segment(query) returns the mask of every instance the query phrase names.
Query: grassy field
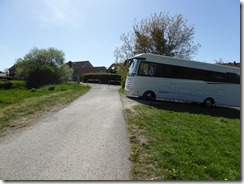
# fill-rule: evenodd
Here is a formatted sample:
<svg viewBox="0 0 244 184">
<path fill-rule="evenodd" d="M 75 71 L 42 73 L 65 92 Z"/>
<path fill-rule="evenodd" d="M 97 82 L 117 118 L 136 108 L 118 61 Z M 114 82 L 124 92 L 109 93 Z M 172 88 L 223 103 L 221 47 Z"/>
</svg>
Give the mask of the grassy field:
<svg viewBox="0 0 244 184">
<path fill-rule="evenodd" d="M 88 91 L 89 87 L 78 85 L 74 83 L 70 83 L 63 85 L 56 85 L 48 86 L 38 89 L 26 89 L 24 83 L 20 81 L 13 81 L 13 85 L 11 89 L 3 90 L 5 89 L 0 89 L 0 133 L 4 132 L 6 129 L 13 128 L 19 128 L 27 125 L 28 121 L 20 123 L 18 121 L 22 118 L 27 120 L 31 115 L 45 111 L 49 111 L 52 107 L 56 106 L 60 106 L 68 103 L 72 101 L 76 98 L 82 95 Z"/>
<path fill-rule="evenodd" d="M 227 108 L 216 108 L 210 109 L 193 105 L 183 105 L 180 103 L 171 104 L 169 109 L 166 102 L 164 107 L 164 103 L 160 103 L 160 107 L 152 105 L 140 105 L 126 111 L 126 115 L 130 137 L 131 148 L 130 159 L 132 164 L 131 179 L 138 180 L 240 180 L 240 120 L 237 116 L 233 116 L 233 111 Z M 210 111 L 216 111 L 213 115 Z"/>
</svg>

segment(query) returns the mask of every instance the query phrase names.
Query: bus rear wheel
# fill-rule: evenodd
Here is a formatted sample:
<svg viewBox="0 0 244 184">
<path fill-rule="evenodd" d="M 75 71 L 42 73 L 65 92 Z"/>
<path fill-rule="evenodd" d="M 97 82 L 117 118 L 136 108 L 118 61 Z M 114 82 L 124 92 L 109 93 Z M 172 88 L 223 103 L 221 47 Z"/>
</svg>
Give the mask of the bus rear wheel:
<svg viewBox="0 0 244 184">
<path fill-rule="evenodd" d="M 215 105 L 215 103 L 214 99 L 210 98 L 206 98 L 203 103 L 204 106 L 207 107 L 211 107 Z"/>
<path fill-rule="evenodd" d="M 150 100 L 151 101 L 156 99 L 156 96 L 154 92 L 152 91 L 146 91 L 143 96 L 144 99 L 146 100 Z"/>
</svg>

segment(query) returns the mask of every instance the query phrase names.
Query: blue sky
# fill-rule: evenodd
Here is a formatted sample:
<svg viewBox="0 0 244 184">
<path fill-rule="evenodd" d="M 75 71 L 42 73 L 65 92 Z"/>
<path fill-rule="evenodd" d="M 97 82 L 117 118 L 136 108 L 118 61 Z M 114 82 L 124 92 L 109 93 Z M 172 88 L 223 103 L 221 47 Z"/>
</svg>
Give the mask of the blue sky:
<svg viewBox="0 0 244 184">
<path fill-rule="evenodd" d="M 164 12 L 168 12 L 170 16 L 181 14 L 187 20 L 189 25 L 194 24 L 196 32 L 194 42 L 202 44 L 198 54 L 192 59 L 200 61 L 212 63 L 221 58 L 224 61 L 235 61 L 240 62 L 240 1 L 236 0 L 0 0 L 0 71 L 10 67 L 15 63 L 17 58 L 23 57 L 27 53 L 34 47 L 43 48 L 54 47 L 64 51 L 66 61 L 75 61 L 88 60 L 95 66 L 102 66 L 109 67 L 115 60 L 113 53 L 116 47 L 121 45 L 120 35 L 133 30 L 134 20 L 140 21 L 142 18 L 146 18 L 155 13 Z"/>
</svg>

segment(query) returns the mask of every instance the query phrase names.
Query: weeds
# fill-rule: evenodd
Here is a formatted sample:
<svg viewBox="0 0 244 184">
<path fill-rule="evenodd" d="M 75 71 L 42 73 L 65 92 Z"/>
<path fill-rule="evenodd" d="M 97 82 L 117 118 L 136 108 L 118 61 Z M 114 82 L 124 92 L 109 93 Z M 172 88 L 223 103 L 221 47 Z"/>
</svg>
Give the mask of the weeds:
<svg viewBox="0 0 244 184">
<path fill-rule="evenodd" d="M 131 144 L 131 148 L 130 159 L 132 163 L 131 178 L 137 180 L 225 180 L 240 180 L 240 119 L 230 119 L 221 117 L 217 117 L 201 114 L 194 114 L 183 112 L 177 112 L 155 108 L 150 106 L 142 105 L 126 111 L 126 115 L 128 122 L 128 129 L 130 133 L 129 139 Z"/>
<path fill-rule="evenodd" d="M 12 89 L 6 90 L 0 90 L 0 133 L 4 131 L 6 128 L 13 127 L 17 126 L 16 120 L 24 117 L 27 117 L 32 114 L 47 110 L 57 105 L 62 105 L 70 102 L 76 98 L 82 95 L 88 91 L 90 87 L 87 87 L 75 84 L 71 84 L 50 86 L 45 87 L 37 89 L 33 88 L 29 90 L 24 87 L 22 82 L 22 85 L 15 85 L 16 87 Z"/>
</svg>

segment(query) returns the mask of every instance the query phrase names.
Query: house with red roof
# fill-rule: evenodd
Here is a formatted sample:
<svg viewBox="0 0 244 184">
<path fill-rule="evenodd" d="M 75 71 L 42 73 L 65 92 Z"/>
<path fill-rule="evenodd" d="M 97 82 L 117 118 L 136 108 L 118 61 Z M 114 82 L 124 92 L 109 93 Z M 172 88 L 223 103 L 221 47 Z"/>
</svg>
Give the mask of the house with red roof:
<svg viewBox="0 0 244 184">
<path fill-rule="evenodd" d="M 79 76 L 80 77 L 80 81 L 82 81 L 82 78 L 84 74 L 91 73 L 102 73 L 106 72 L 106 68 L 103 66 L 94 67 L 89 61 L 73 61 L 75 62 L 69 61 L 70 62 L 66 63 L 69 67 L 73 69 L 72 79 L 73 81 L 77 81 L 77 77 Z"/>
</svg>

